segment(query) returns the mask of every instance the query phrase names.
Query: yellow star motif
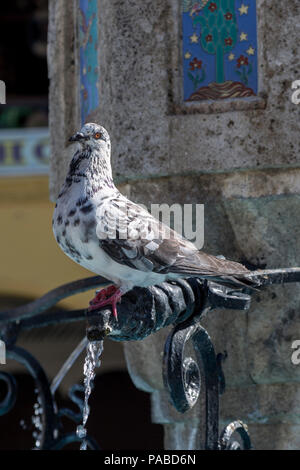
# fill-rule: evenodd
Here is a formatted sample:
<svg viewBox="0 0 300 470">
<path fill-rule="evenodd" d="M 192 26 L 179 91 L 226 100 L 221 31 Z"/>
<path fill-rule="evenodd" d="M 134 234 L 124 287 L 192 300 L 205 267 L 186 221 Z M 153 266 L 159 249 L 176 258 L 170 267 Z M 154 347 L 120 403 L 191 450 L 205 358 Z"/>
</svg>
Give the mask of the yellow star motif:
<svg viewBox="0 0 300 470">
<path fill-rule="evenodd" d="M 248 39 L 248 35 L 246 33 L 242 32 L 240 35 L 240 41 L 246 41 Z"/>
<path fill-rule="evenodd" d="M 191 37 L 190 35 L 190 39 L 191 43 L 198 43 L 198 37 L 196 33 L 194 33 Z"/>
<path fill-rule="evenodd" d="M 253 47 L 251 45 L 246 52 L 248 55 L 254 55 L 255 53 L 255 51 Z"/>
<path fill-rule="evenodd" d="M 235 56 L 232 52 L 231 55 L 230 53 L 228 57 L 229 61 L 230 61 L 234 60 Z"/>
<path fill-rule="evenodd" d="M 240 8 L 237 9 L 240 11 L 240 15 L 246 14 L 246 15 L 248 14 L 248 10 L 249 6 L 247 6 L 243 4 L 242 4 Z"/>
<path fill-rule="evenodd" d="M 191 56 L 190 52 L 186 52 L 184 56 L 185 59 L 190 59 L 191 57 Z"/>
</svg>

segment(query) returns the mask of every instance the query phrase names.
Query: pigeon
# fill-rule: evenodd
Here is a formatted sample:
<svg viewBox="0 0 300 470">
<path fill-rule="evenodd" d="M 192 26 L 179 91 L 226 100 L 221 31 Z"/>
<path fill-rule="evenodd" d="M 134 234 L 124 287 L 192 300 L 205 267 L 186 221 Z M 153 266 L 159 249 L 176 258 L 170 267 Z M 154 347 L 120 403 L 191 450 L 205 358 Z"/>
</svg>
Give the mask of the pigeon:
<svg viewBox="0 0 300 470">
<path fill-rule="evenodd" d="M 194 277 L 236 287 L 251 286 L 250 271 L 240 263 L 227 260 L 223 257 L 217 257 L 198 250 L 194 244 L 151 215 L 146 209 L 131 201 L 116 188 L 112 175 L 111 158 L 111 144 L 109 134 L 105 128 L 95 123 L 87 123 L 68 140 L 76 146 L 65 181 L 59 194 L 55 208 L 52 222 L 54 235 L 58 244 L 65 254 L 85 268 L 108 279 L 112 284 L 105 289 L 98 291 L 90 303 L 89 310 L 95 310 L 107 305 L 111 306 L 113 314 L 117 319 L 117 304 L 123 295 L 135 286 L 146 287 L 159 284 L 167 280 Z"/>
</svg>

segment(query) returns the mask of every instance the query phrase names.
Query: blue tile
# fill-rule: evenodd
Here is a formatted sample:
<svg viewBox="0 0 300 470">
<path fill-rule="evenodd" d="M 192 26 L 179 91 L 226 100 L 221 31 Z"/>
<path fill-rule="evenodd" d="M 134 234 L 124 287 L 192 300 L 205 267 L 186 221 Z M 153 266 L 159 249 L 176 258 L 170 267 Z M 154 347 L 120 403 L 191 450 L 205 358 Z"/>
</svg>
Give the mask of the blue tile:
<svg viewBox="0 0 300 470">
<path fill-rule="evenodd" d="M 256 95 L 258 89 L 257 66 L 257 33 L 256 0 L 201 0 L 197 2 L 193 0 L 182 0 L 183 62 L 183 73 L 184 101 L 219 100 L 241 98 L 246 100 Z"/>
<path fill-rule="evenodd" d="M 81 114 L 81 120 L 83 125 L 88 119 L 88 115 L 99 106 L 99 97 L 97 85 L 99 77 L 97 50 L 98 36 L 97 13 L 97 0 L 79 0 L 79 32 L 80 76 L 80 92 Z"/>
</svg>

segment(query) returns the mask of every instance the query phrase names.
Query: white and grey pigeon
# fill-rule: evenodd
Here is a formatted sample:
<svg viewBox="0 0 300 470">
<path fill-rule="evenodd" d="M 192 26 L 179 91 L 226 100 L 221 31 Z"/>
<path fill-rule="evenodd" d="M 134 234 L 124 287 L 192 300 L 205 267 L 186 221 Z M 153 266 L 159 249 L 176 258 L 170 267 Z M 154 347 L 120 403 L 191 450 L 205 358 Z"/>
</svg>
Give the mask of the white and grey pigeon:
<svg viewBox="0 0 300 470">
<path fill-rule="evenodd" d="M 84 124 L 81 131 L 71 137 L 69 141 L 79 143 L 69 167 L 68 174 L 58 197 L 53 216 L 53 229 L 56 240 L 64 252 L 73 260 L 89 270 L 104 277 L 114 284 L 108 288 L 102 289 L 90 303 L 90 309 L 97 309 L 108 304 L 112 306 L 113 314 L 117 318 L 116 304 L 124 293 L 136 286 L 146 287 L 159 284 L 164 281 L 192 277 L 214 280 L 220 284 L 231 285 L 239 287 L 244 284 L 251 285 L 250 272 L 241 264 L 207 254 L 197 249 L 195 245 L 152 216 L 147 210 L 132 202 L 119 192 L 113 181 L 111 165 L 111 146 L 109 134 L 102 126 L 92 123 Z"/>
</svg>

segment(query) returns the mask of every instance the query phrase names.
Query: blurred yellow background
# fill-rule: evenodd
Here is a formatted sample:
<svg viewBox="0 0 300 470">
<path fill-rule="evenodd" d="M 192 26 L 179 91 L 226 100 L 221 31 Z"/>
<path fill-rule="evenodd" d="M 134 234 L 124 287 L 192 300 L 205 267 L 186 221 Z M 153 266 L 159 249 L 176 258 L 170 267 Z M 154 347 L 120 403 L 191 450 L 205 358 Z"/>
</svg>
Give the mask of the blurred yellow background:
<svg viewBox="0 0 300 470">
<path fill-rule="evenodd" d="M 1 227 L 0 244 L 1 248 L 0 257 L 0 296 L 9 296 L 33 299 L 39 297 L 54 288 L 68 282 L 93 275 L 93 274 L 75 263 L 64 254 L 57 244 L 52 231 L 52 215 L 55 205 L 49 201 L 48 182 L 48 176 L 37 176 L 23 177 L 3 177 L 0 181 L 0 213 Z M 86 308 L 94 293 L 89 291 L 61 301 L 61 306 L 70 309 Z"/>
</svg>

